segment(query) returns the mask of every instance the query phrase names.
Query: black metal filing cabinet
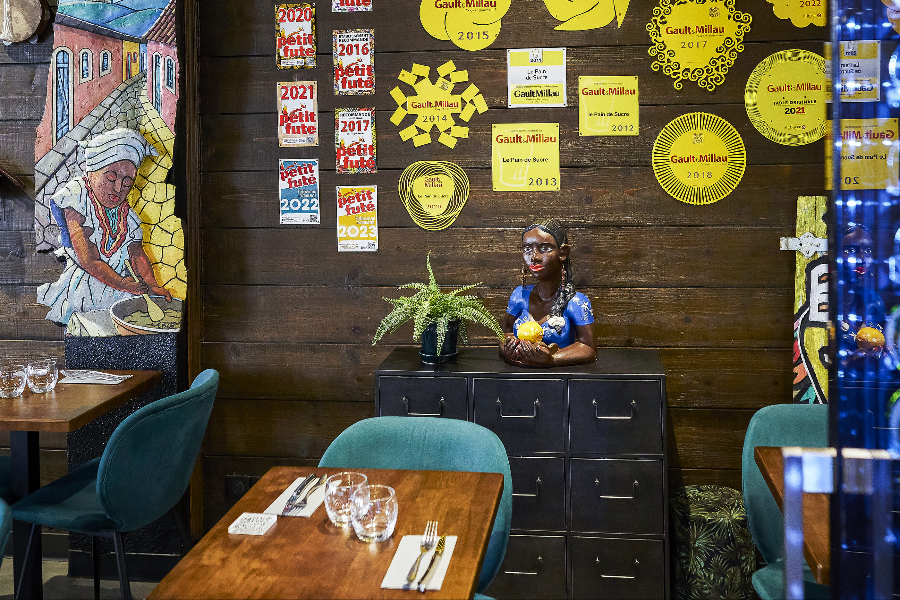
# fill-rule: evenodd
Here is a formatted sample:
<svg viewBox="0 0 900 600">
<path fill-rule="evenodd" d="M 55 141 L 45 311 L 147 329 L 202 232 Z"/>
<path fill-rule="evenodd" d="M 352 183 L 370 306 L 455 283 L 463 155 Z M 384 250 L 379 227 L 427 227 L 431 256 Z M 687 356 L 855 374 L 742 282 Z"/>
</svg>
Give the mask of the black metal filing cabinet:
<svg viewBox="0 0 900 600">
<path fill-rule="evenodd" d="M 425 416 L 470 420 L 492 430 L 504 442 L 509 458 L 513 481 L 512 531 L 502 569 L 485 593 L 497 598 L 587 598 L 644 599 L 669 597 L 669 577 L 665 421 L 665 374 L 657 351 L 637 349 L 600 349 L 596 363 L 551 369 L 526 369 L 504 364 L 495 348 L 462 348 L 456 363 L 434 367 L 422 365 L 417 348 L 396 348 L 376 370 L 376 411 L 379 416 Z"/>
</svg>

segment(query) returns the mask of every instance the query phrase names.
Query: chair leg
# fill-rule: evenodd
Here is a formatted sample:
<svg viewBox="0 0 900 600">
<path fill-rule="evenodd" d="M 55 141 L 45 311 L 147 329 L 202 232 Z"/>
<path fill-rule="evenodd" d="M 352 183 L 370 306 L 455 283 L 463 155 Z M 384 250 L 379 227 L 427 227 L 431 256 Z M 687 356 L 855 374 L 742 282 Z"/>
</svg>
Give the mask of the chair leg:
<svg viewBox="0 0 900 600">
<path fill-rule="evenodd" d="M 123 597 L 123 600 L 132 600 L 132 597 L 126 569 L 124 548 L 121 533 L 116 531 L 114 534 L 114 543 L 116 554 L 119 576 L 121 593 Z"/>
<path fill-rule="evenodd" d="M 100 586 L 100 563 L 99 544 L 99 540 L 97 536 L 91 536 L 91 549 L 93 573 L 94 597 L 95 600 L 99 600 Z"/>
<path fill-rule="evenodd" d="M 29 572 L 34 559 L 36 544 L 33 543 L 36 537 L 41 535 L 41 529 L 39 524 L 32 524 L 26 548 L 24 564 L 23 564 L 18 584 L 16 588 L 15 600 L 19 600 L 24 583 L 25 574 Z"/>
<path fill-rule="evenodd" d="M 177 505 L 170 510 L 170 514 L 171 514 L 182 541 L 183 547 L 182 557 L 193 547 L 194 542 L 189 533 Z"/>
</svg>

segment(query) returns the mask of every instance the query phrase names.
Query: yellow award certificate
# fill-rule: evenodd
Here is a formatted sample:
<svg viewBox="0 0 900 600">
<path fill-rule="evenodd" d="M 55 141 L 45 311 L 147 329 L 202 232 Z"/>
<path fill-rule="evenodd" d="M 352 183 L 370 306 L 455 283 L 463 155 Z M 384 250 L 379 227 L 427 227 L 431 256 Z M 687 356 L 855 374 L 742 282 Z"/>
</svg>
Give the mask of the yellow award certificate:
<svg viewBox="0 0 900 600">
<path fill-rule="evenodd" d="M 493 124 L 492 129 L 492 174 L 494 191 L 558 191 L 560 187 L 559 136 L 559 123 L 524 123 L 522 124 Z"/>
<path fill-rule="evenodd" d="M 845 102 L 876 102 L 880 100 L 880 72 L 881 64 L 880 57 L 881 43 L 877 40 L 866 41 L 845 41 L 840 44 L 840 65 L 839 70 L 840 78 L 841 100 Z M 832 79 L 831 50 L 831 43 L 825 43 L 826 69 L 826 80 L 827 100 L 831 102 Z"/>
<path fill-rule="evenodd" d="M 898 118 L 877 118 L 875 119 L 841 119 L 842 150 L 841 155 L 841 188 L 845 190 L 878 189 L 889 189 L 896 190 L 898 186 Z M 827 121 L 828 141 L 825 145 L 826 151 L 826 189 L 832 190 L 832 162 L 831 121 Z"/>
<path fill-rule="evenodd" d="M 742 139 L 732 125 L 720 117 L 708 113 L 696 112 L 683 115 L 670 122 L 663 128 L 654 145 L 652 155 L 654 174 L 664 190 L 676 199 L 689 204 L 711 204 L 727 196 L 740 182 L 746 166 L 746 152 Z"/>
<path fill-rule="evenodd" d="M 580 76 L 578 89 L 579 97 L 579 135 L 584 136 L 598 136 L 602 135 L 615 136 L 638 135 L 639 112 L 638 93 L 638 80 L 636 76 Z"/>
</svg>

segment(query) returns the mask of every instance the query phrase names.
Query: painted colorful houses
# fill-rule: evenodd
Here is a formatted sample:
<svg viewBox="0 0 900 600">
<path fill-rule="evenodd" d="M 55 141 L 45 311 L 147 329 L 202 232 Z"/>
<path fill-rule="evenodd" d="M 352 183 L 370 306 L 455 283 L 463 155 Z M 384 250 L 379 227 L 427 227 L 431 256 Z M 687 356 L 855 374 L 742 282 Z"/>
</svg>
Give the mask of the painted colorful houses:
<svg viewBox="0 0 900 600">
<path fill-rule="evenodd" d="M 48 84 L 48 98 L 43 119 L 37 131 L 35 157 L 37 162 L 99 105 L 122 83 L 150 69 L 147 75 L 147 96 L 170 128 L 174 130 L 175 108 L 178 96 L 178 63 L 175 40 L 175 2 L 162 0 L 124 0 L 120 2 L 105 2 L 89 1 L 60 3 L 55 24 L 54 50 L 51 59 Z"/>
</svg>

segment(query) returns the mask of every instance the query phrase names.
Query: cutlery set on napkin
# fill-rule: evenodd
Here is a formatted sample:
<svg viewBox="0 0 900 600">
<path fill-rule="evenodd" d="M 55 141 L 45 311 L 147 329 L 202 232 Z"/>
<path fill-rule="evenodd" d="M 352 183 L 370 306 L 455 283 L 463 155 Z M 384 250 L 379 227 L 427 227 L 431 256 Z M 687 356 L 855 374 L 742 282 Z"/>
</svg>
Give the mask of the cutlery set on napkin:
<svg viewBox="0 0 900 600">
<path fill-rule="evenodd" d="M 120 383 L 133 376 L 131 375 L 121 375 L 89 370 L 80 370 L 67 369 L 60 371 L 65 377 L 58 383 L 67 383 L 101 384 L 114 385 Z"/>
<path fill-rule="evenodd" d="M 278 516 L 295 516 L 310 517 L 322 502 L 324 498 L 324 483 L 329 475 L 325 474 L 317 478 L 313 473 L 304 478 L 299 478 L 274 502 L 262 513 L 253 513 L 245 512 L 229 526 L 227 533 L 241 535 L 263 535 L 275 524 Z"/>
<path fill-rule="evenodd" d="M 424 536 L 416 535 L 407 535 L 402 538 L 391 563 L 381 585 L 382 588 L 411 590 L 416 589 L 421 592 L 439 590 L 442 585 L 458 536 L 440 536 L 435 546 L 424 554 L 420 564 L 413 577 L 411 582 L 408 577 L 410 566 L 414 564 L 421 552 L 421 543 Z"/>
<path fill-rule="evenodd" d="M 328 475 L 324 474 L 318 477 L 312 473 L 304 478 L 299 478 L 262 513 L 287 516 L 311 517 L 314 512 L 323 503 L 325 490 L 324 485 Z"/>
</svg>

